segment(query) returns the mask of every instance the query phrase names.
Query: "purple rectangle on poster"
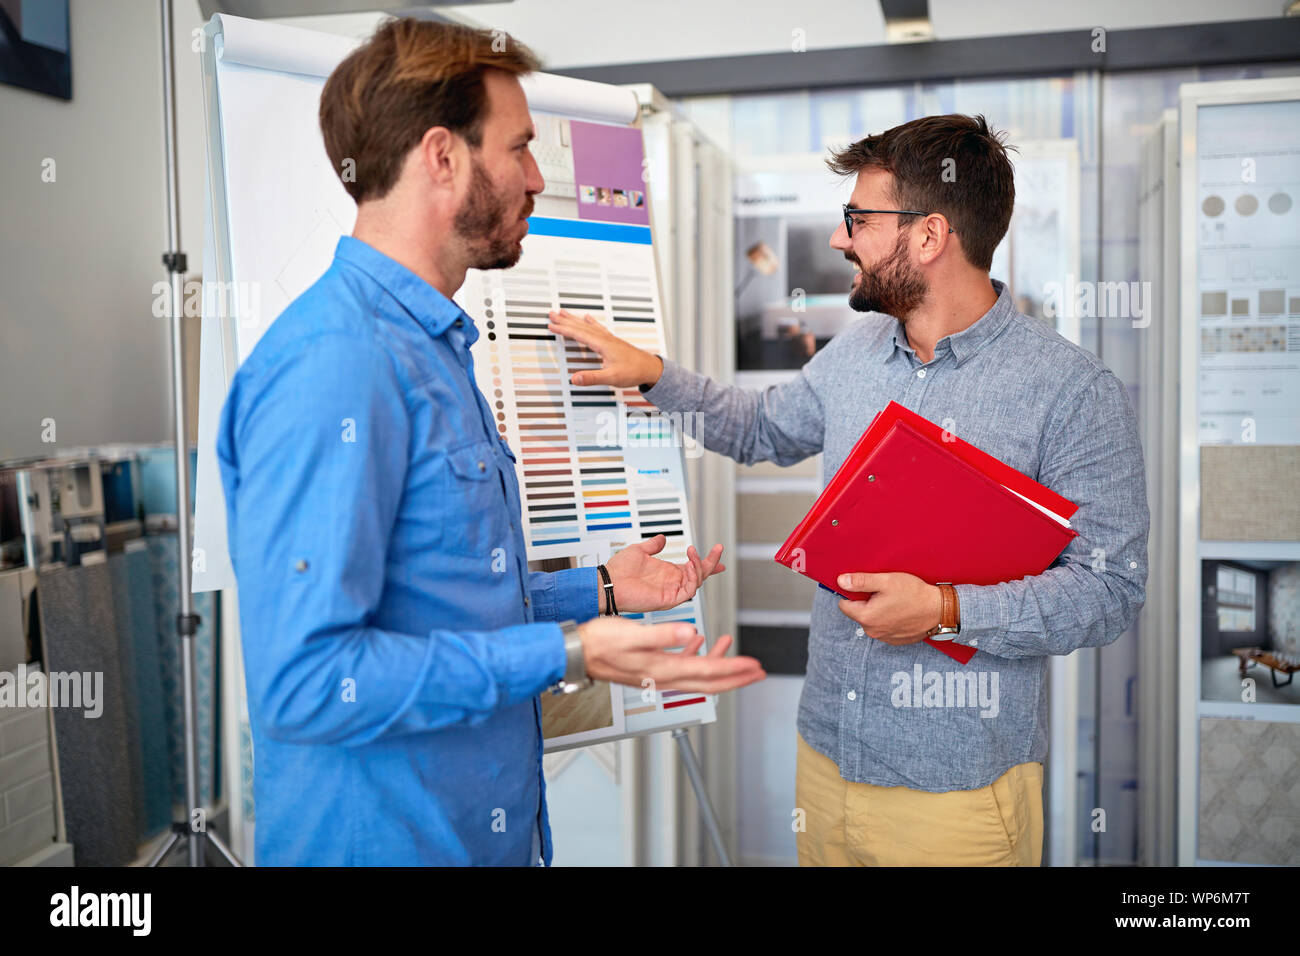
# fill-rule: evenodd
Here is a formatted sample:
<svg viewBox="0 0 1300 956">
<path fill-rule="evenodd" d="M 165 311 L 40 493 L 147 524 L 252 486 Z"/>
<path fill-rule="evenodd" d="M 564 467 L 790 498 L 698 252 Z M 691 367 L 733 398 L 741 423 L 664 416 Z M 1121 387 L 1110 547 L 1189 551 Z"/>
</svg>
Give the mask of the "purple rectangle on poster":
<svg viewBox="0 0 1300 956">
<path fill-rule="evenodd" d="M 648 183 L 643 180 L 643 146 L 641 129 L 633 127 L 614 126 L 573 120 L 570 125 L 579 219 L 619 223 L 649 225 L 648 202 Z"/>
</svg>

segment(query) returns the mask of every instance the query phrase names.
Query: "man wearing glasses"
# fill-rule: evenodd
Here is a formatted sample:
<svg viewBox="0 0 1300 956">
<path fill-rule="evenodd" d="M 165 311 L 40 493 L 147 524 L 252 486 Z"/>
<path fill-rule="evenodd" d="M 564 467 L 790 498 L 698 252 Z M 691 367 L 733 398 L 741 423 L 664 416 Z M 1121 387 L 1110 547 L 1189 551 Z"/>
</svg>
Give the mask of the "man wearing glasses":
<svg viewBox="0 0 1300 956">
<path fill-rule="evenodd" d="M 933 585 L 905 573 L 853 573 L 840 578 L 841 588 L 872 593 L 869 601 L 849 602 L 819 588 L 811 617 L 807 674 L 799 709 L 796 802 L 807 828 L 796 837 L 803 865 L 1040 865 L 1042 846 L 1042 771 L 1047 748 L 1047 658 L 1112 642 L 1129 626 L 1145 601 L 1149 517 L 1137 422 L 1121 381 L 1094 356 L 1015 308 L 1005 283 L 989 276 L 994 251 L 1007 231 L 1014 204 L 1014 174 L 1006 149 L 981 116 L 925 117 L 853 143 L 827 161 L 833 171 L 857 178 L 830 243 L 855 267 L 848 304 L 863 315 L 814 356 L 792 381 L 757 392 L 725 386 L 619 340 L 592 318 L 553 312 L 551 328 L 599 353 L 602 367 L 574 374 L 574 384 L 636 385 L 664 412 L 693 412 L 705 446 L 746 464 L 767 460 L 786 466 L 822 452 L 826 478 L 834 474 L 874 415 L 894 399 L 1078 504 L 1071 523 L 1079 535 L 1044 574 L 995 585 Z M 949 639 L 980 651 L 965 668 L 921 641 L 943 626 Z M 962 707 L 944 688 L 973 675 L 992 693 Z"/>
</svg>

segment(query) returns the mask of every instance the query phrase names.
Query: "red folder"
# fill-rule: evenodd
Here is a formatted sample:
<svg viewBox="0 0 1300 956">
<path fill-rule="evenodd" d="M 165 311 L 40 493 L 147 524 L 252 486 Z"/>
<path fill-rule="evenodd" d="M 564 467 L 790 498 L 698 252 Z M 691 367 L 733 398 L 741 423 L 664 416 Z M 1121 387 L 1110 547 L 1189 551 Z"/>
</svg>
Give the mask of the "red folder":
<svg viewBox="0 0 1300 956">
<path fill-rule="evenodd" d="M 901 405 L 893 401 L 876 416 L 810 510 L 776 554 L 776 560 L 849 600 L 868 600 L 869 594 L 844 591 L 835 582 L 844 572 L 907 572 L 931 583 L 996 584 L 1042 573 L 1078 533 L 1044 511 L 1068 520 L 1077 510 L 1077 505 Z M 926 642 L 965 665 L 977 651 L 969 647 L 927 637 Z"/>
</svg>

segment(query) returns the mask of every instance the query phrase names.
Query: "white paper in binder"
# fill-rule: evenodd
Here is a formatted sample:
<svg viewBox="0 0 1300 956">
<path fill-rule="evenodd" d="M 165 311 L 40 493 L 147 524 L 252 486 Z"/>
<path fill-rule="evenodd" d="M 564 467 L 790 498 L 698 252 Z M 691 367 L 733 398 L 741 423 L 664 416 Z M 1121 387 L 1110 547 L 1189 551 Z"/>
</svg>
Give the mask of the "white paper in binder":
<svg viewBox="0 0 1300 956">
<path fill-rule="evenodd" d="M 318 122 L 319 96 L 327 76 L 362 40 L 218 13 L 204 28 L 203 68 L 207 128 L 209 228 L 205 229 L 204 280 L 221 292 L 206 295 L 201 350 L 199 461 L 196 477 L 194 591 L 199 592 L 235 586 L 226 546 L 224 504 L 215 452 L 217 424 L 230 379 L 271 322 L 328 268 L 339 236 L 351 231 L 356 209 L 327 158 Z M 632 124 L 639 115 L 639 102 L 629 89 L 538 72 L 520 79 L 531 111 L 605 123 Z M 224 302 L 217 315 L 208 309 Z"/>
</svg>

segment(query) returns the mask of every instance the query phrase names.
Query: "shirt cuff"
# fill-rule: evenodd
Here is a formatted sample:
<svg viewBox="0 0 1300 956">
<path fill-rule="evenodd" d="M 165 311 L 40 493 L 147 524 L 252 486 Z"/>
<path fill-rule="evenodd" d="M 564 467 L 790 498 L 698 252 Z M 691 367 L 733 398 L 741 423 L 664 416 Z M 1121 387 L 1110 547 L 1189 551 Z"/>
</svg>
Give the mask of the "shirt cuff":
<svg viewBox="0 0 1300 956">
<path fill-rule="evenodd" d="M 960 633 L 953 636 L 952 642 L 996 654 L 1005 625 L 1005 614 L 998 586 L 959 584 L 954 586 L 958 596 L 959 608 Z"/>
<path fill-rule="evenodd" d="M 599 594 L 598 571 L 593 567 L 563 569 L 549 574 L 544 587 L 531 590 L 534 618 L 538 620 L 555 621 L 573 620 L 580 623 L 599 616 Z"/>
<path fill-rule="evenodd" d="M 514 631 L 503 645 L 508 648 L 499 663 L 504 665 L 496 677 L 505 687 L 512 700 L 523 700 L 536 696 L 562 679 L 566 669 L 566 657 L 563 633 L 558 623 L 546 622 L 521 625 L 506 630 Z"/>
<path fill-rule="evenodd" d="M 691 406 L 688 396 L 697 374 L 687 370 L 671 360 L 661 355 L 663 370 L 661 376 L 653 386 L 638 386 L 642 394 L 658 408 L 664 411 L 675 411 L 690 410 Z"/>
</svg>

